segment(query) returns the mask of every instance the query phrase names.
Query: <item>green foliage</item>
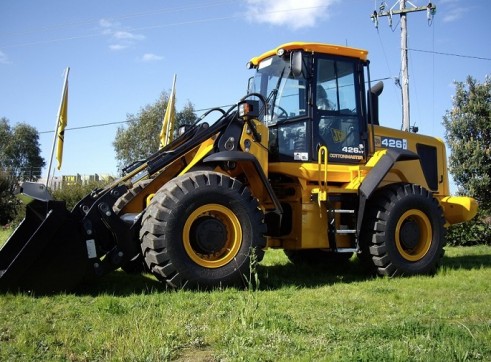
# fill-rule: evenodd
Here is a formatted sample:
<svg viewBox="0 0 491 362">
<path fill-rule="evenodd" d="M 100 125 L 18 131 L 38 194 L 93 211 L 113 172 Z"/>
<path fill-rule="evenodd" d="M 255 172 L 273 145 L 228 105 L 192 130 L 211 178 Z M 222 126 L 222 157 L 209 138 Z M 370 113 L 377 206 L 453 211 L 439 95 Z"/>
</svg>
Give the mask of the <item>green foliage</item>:
<svg viewBox="0 0 491 362">
<path fill-rule="evenodd" d="M 223 289 L 209 292 L 167 291 L 154 278 L 114 272 L 80 289 L 77 293 L 43 296 L 0 294 L 0 360 L 73 361 L 211 361 L 216 360 L 243 361 L 491 361 L 491 311 L 484 303 L 491 298 L 491 248 L 483 246 L 463 248 L 449 248 L 439 272 L 434 277 L 390 278 L 370 278 L 353 262 L 344 270 L 327 274 L 323 266 L 292 267 L 281 250 L 269 250 L 258 269 L 261 285 L 260 290 Z"/>
<path fill-rule="evenodd" d="M 33 127 L 27 124 L 23 123 L 16 124 L 13 128 L 9 125 L 9 120 L 5 118 L 0 118 L 0 170 L 7 172 L 18 180 L 37 180 L 41 175 L 41 170 L 45 163 L 44 159 L 40 155 L 41 151 L 40 148 L 38 131 Z"/>
<path fill-rule="evenodd" d="M 169 99 L 169 95 L 163 92 L 158 100 L 153 104 L 145 105 L 136 115 L 132 114 L 127 115 L 128 127 L 119 127 L 113 145 L 116 152 L 116 158 L 120 169 L 138 160 L 144 159 L 159 149 L 159 137 L 161 130 L 162 122 Z M 192 104 L 188 102 L 181 112 L 177 112 L 175 118 L 175 129 L 184 124 L 192 124 L 196 118 Z"/>
<path fill-rule="evenodd" d="M 55 200 L 62 200 L 66 201 L 67 209 L 71 210 L 79 201 L 87 195 L 93 190 L 97 188 L 101 188 L 105 186 L 105 182 L 99 181 L 92 181 L 85 184 L 78 184 L 65 185 L 60 189 L 53 191 L 52 194 Z"/>
<path fill-rule="evenodd" d="M 485 210 L 491 210 L 491 78 L 486 76 L 485 81 L 481 84 L 469 76 L 465 82 L 456 82 L 456 92 L 453 98 L 453 108 L 447 111 L 443 119 L 443 123 L 446 129 L 446 139 L 451 150 L 450 163 L 450 170 L 460 191 L 476 198 L 479 202 L 481 208 Z"/>
<path fill-rule="evenodd" d="M 465 82 L 455 82 L 456 90 L 452 103 L 452 109 L 448 110 L 443 118 L 443 124 L 446 129 L 446 139 L 451 151 L 449 162 L 449 169 L 458 187 L 458 192 L 475 198 L 479 203 L 480 212 L 474 220 L 464 225 L 453 225 L 449 230 L 447 238 L 451 245 L 471 245 L 477 243 L 490 244 L 491 232 L 488 217 L 491 213 L 491 77 L 486 77 L 483 83 L 479 83 L 473 78 L 469 76 Z"/>
<path fill-rule="evenodd" d="M 5 225 L 10 223 L 14 220 L 20 206 L 20 202 L 14 195 L 14 191 L 17 183 L 15 178 L 5 173 L 0 171 L 0 225 Z"/>
<path fill-rule="evenodd" d="M 487 216 L 489 212 L 480 209 L 476 217 L 468 222 L 450 226 L 447 231 L 447 244 L 455 246 L 467 246 L 480 244 L 491 245 L 491 218 Z"/>
</svg>

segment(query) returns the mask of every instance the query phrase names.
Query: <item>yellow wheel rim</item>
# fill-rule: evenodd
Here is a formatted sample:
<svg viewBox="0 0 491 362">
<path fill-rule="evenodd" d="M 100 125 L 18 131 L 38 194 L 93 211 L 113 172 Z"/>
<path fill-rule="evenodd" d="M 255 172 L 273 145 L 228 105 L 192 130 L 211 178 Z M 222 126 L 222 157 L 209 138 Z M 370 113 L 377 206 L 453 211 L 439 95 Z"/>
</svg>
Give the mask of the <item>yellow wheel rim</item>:
<svg viewBox="0 0 491 362">
<path fill-rule="evenodd" d="M 396 226 L 396 231 L 395 240 L 397 249 L 402 257 L 407 260 L 413 262 L 421 260 L 428 252 L 432 243 L 432 228 L 431 223 L 426 214 L 419 210 L 412 209 L 405 212 L 400 218 Z"/>
<path fill-rule="evenodd" d="M 226 265 L 235 258 L 242 244 L 242 229 L 239 221 L 236 215 L 228 208 L 219 204 L 207 204 L 198 208 L 190 214 L 185 223 L 182 237 L 185 250 L 188 256 L 197 264 L 206 268 L 218 268 Z"/>
</svg>

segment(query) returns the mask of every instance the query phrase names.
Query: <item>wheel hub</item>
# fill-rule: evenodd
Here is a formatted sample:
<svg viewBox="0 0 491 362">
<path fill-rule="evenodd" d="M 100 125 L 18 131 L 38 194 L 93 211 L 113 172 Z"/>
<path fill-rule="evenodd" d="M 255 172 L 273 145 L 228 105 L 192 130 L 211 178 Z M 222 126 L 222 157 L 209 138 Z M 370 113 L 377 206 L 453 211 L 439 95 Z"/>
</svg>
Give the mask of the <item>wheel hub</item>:
<svg viewBox="0 0 491 362">
<path fill-rule="evenodd" d="M 208 216 L 198 218 L 191 228 L 191 235 L 192 243 L 196 248 L 197 251 L 204 254 L 212 254 L 223 249 L 225 247 L 227 240 L 227 231 L 224 224 L 215 218 Z"/>
<path fill-rule="evenodd" d="M 406 220 L 403 224 L 400 231 L 400 236 L 401 242 L 405 249 L 413 249 L 417 247 L 421 239 L 421 232 L 418 223 L 413 220 Z"/>
</svg>

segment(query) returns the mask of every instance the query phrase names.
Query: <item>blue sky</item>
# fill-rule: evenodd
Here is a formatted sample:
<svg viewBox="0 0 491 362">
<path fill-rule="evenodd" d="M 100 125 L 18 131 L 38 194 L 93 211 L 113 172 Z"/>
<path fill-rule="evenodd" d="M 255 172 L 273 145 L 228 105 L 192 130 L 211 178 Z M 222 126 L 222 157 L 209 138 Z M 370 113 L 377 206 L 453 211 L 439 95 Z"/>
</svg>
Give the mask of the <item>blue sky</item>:
<svg viewBox="0 0 491 362">
<path fill-rule="evenodd" d="M 197 110 L 234 103 L 245 94 L 247 80 L 253 74 L 244 66 L 249 59 L 286 42 L 295 41 L 312 41 L 346 45 L 367 49 L 371 63 L 372 80 L 385 78 L 385 90 L 381 97 L 381 124 L 396 128 L 401 127 L 401 94 L 393 79 L 400 74 L 400 41 L 399 18 L 394 16 L 392 30 L 386 18 L 381 17 L 378 32 L 369 17 L 380 1 L 366 0 L 305 0 L 301 1 L 243 0 L 228 1 L 212 0 L 132 0 L 52 0 L 48 1 L 22 0 L 10 1 L 0 1 L 0 117 L 7 117 L 12 124 L 24 122 L 34 126 L 40 133 L 42 155 L 48 164 L 52 145 L 54 128 L 60 100 L 64 68 L 70 66 L 68 128 L 125 121 L 127 114 L 134 114 L 147 104 L 153 104 L 163 91 L 170 91 L 173 74 L 177 74 L 177 109 L 190 100 Z M 464 81 L 468 74 L 482 82 L 486 74 L 491 75 L 491 27 L 489 17 L 491 2 L 487 0 L 436 0 L 437 13 L 430 27 L 424 11 L 408 15 L 409 55 L 411 121 L 419 127 L 420 133 L 443 137 L 442 117 L 450 105 L 455 88 L 452 81 Z M 118 125 L 66 131 L 63 165 L 58 174 L 117 173 L 115 154 L 112 144 Z M 427 1 L 413 0 L 412 5 L 425 6 Z M 385 2 L 390 7 L 397 3 L 393 0 Z M 459 55 L 436 54 L 431 52 Z"/>
</svg>

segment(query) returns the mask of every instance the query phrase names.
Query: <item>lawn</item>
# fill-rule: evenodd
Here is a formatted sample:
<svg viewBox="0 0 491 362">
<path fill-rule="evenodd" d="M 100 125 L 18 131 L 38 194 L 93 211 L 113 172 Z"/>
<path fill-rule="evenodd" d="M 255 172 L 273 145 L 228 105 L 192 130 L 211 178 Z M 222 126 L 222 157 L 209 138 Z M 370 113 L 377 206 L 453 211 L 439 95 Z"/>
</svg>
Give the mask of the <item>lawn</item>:
<svg viewBox="0 0 491 362">
<path fill-rule="evenodd" d="M 388 279 L 369 277 L 355 259 L 342 270 L 308 266 L 296 267 L 288 262 L 282 251 L 269 250 L 258 271 L 260 286 L 257 290 L 226 289 L 209 292 L 166 291 L 153 277 L 130 275 L 117 271 L 90 285 L 83 286 L 75 293 L 44 296 L 0 294 L 0 361 L 34 360 L 53 361 L 160 361 L 167 360 L 190 361 L 236 360 L 255 361 L 453 361 L 491 360 L 491 247 L 477 246 L 464 248 L 448 247 L 442 266 L 436 276 Z"/>
</svg>

